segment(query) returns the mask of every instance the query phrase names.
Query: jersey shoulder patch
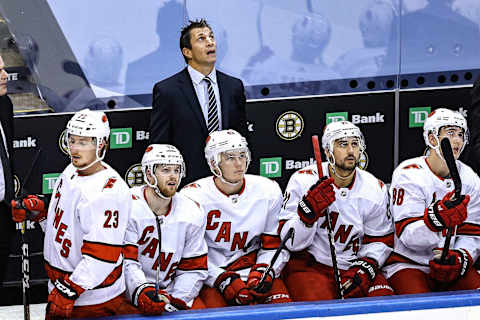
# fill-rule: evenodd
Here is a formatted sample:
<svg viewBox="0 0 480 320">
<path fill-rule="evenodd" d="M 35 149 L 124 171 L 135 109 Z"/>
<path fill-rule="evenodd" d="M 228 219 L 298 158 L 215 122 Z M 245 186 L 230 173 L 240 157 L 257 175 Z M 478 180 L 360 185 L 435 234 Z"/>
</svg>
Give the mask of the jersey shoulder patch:
<svg viewBox="0 0 480 320">
<path fill-rule="evenodd" d="M 421 165 L 415 164 L 409 164 L 411 165 L 407 165 L 401 168 L 405 170 L 412 169 L 421 169 L 422 167 Z"/>
<path fill-rule="evenodd" d="M 110 177 L 102 189 L 102 190 L 104 189 L 113 188 L 114 185 L 117 180 L 118 179 L 114 177 Z"/>
<path fill-rule="evenodd" d="M 201 188 L 201 186 L 199 184 L 195 183 L 191 183 L 189 184 L 185 186 L 184 185 L 184 189 L 191 188 Z"/>
<path fill-rule="evenodd" d="M 298 174 L 306 174 L 313 175 L 314 173 L 312 169 L 307 169 L 303 170 L 300 170 L 299 169 Z"/>
</svg>

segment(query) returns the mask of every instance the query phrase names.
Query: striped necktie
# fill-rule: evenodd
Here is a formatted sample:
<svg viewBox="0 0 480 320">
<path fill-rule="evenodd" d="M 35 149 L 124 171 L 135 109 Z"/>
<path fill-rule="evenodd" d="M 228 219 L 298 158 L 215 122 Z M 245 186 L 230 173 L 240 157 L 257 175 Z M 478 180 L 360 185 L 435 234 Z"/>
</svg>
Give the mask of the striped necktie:
<svg viewBox="0 0 480 320">
<path fill-rule="evenodd" d="M 219 125 L 218 112 L 216 99 L 214 90 L 212 85 L 211 80 L 208 76 L 203 79 L 207 82 L 208 100 L 208 108 L 207 125 L 208 133 L 219 130 Z"/>
</svg>

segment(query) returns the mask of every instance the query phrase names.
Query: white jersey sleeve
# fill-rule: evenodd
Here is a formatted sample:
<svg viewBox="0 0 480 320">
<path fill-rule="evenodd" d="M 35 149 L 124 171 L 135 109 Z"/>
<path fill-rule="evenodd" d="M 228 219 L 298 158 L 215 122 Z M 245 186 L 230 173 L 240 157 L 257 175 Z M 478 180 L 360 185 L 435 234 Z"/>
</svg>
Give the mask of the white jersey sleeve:
<svg viewBox="0 0 480 320">
<path fill-rule="evenodd" d="M 268 202 L 267 216 L 265 228 L 263 233 L 261 236 L 261 245 L 257 257 L 257 264 L 264 263 L 269 265 L 276 251 L 280 244 L 280 241 L 278 233 L 279 225 L 279 217 L 283 199 L 281 190 L 277 182 L 270 180 L 269 181 L 271 185 L 269 189 L 265 190 L 268 197 Z M 280 276 L 281 271 L 285 265 L 289 258 L 289 254 L 287 250 L 282 250 L 273 267 L 273 270 L 276 277 Z"/>
<path fill-rule="evenodd" d="M 115 190 L 116 181 L 113 179 L 105 182 L 106 187 L 99 194 L 93 197 L 91 195 L 81 200 L 77 208 L 80 225 L 84 233 L 83 244 L 81 248 L 82 255 L 82 259 L 75 269 L 70 277 L 71 280 L 85 289 L 91 289 L 97 286 L 104 281 L 122 259 L 121 253 L 123 246 L 123 242 L 131 207 L 131 198 L 128 193 L 128 190 L 119 196 L 119 192 Z"/>
<path fill-rule="evenodd" d="M 297 212 L 298 204 L 299 202 L 309 189 L 318 179 L 317 171 L 312 165 L 306 168 L 295 172 L 291 177 L 287 185 L 284 195 L 283 203 L 280 215 L 280 219 L 283 224 L 281 231 L 281 238 L 283 239 L 290 228 L 294 228 L 295 232 L 294 236 L 293 245 L 291 240 L 287 241 L 286 246 L 290 251 L 300 251 L 308 247 L 312 244 L 317 228 L 317 220 L 312 227 L 307 227 L 300 219 Z"/>
<path fill-rule="evenodd" d="M 375 259 L 378 262 L 379 266 L 382 266 L 392 251 L 393 247 L 393 223 L 388 204 L 389 198 L 387 188 L 383 183 L 379 181 L 380 190 L 378 192 L 384 200 L 375 203 L 373 207 L 365 217 L 363 223 L 364 233 L 359 251 L 357 255 L 360 257 L 367 257 Z M 373 189 L 377 186 L 370 186 Z"/>
<path fill-rule="evenodd" d="M 424 193 L 428 188 L 424 185 L 430 181 L 423 179 L 422 171 L 430 170 L 414 162 L 408 161 L 401 164 L 394 172 L 390 189 L 390 193 L 391 197 L 390 204 L 391 211 L 394 219 L 396 235 L 397 239 L 406 247 L 413 251 L 422 251 L 426 250 L 430 252 L 434 248 L 438 245 L 442 238 L 440 233 L 431 231 L 425 224 L 423 219 L 425 208 L 430 204 L 425 201 L 430 197 Z"/>
<path fill-rule="evenodd" d="M 190 306 L 198 295 L 208 275 L 207 262 L 207 254 L 208 250 L 205 238 L 205 232 L 206 220 L 203 212 L 199 205 L 198 211 L 201 212 L 201 219 L 198 219 L 196 224 L 191 224 L 185 229 L 187 230 L 182 257 L 176 270 L 175 277 L 173 281 L 173 287 L 171 295 L 184 301 Z"/>
<path fill-rule="evenodd" d="M 470 200 L 467 206 L 467 218 L 465 222 L 458 226 L 456 233 L 455 242 L 452 248 L 457 249 L 462 248 L 468 250 L 474 261 L 476 261 L 480 254 L 480 179 L 476 173 L 469 167 L 457 160 L 457 164 L 461 173 L 462 185 L 462 195 L 470 195 Z"/>
</svg>

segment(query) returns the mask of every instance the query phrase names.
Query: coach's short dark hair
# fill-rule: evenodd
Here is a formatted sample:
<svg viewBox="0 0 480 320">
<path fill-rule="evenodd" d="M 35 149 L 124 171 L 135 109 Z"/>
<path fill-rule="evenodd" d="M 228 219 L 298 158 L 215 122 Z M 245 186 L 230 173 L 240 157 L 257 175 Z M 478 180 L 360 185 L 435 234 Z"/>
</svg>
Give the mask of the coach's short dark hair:
<svg viewBox="0 0 480 320">
<path fill-rule="evenodd" d="M 182 28 L 181 32 L 180 41 L 180 48 L 183 56 L 183 48 L 185 48 L 192 49 L 191 42 L 191 30 L 197 28 L 203 28 L 208 27 L 211 31 L 211 28 L 205 19 L 202 19 L 198 20 L 189 20 L 189 24 L 183 28 Z M 184 55 L 184 59 L 187 64 L 188 60 Z"/>
</svg>

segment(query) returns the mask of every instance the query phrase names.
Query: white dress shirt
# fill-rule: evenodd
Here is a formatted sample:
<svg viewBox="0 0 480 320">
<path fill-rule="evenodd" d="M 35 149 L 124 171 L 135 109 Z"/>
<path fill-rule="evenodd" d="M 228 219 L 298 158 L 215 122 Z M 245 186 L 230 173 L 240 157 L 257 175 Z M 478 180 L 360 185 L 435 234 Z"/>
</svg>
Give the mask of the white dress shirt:
<svg viewBox="0 0 480 320">
<path fill-rule="evenodd" d="M 207 83 L 204 79 L 206 76 L 201 73 L 188 65 L 187 69 L 190 75 L 197 97 L 199 101 L 206 124 L 208 125 L 208 100 L 208 87 Z M 210 79 L 213 87 L 216 99 L 217 105 L 219 124 L 219 130 L 222 130 L 222 123 L 221 110 L 220 95 L 217 80 L 215 66 L 209 75 L 207 75 Z"/>
</svg>

